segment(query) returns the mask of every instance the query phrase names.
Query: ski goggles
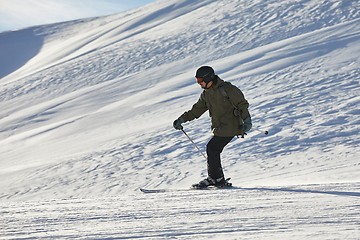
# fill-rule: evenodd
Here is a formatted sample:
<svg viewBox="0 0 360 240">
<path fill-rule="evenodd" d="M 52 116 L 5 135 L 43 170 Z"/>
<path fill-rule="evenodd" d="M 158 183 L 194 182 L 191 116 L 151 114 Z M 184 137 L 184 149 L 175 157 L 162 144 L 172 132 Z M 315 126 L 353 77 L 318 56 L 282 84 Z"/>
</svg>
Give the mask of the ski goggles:
<svg viewBox="0 0 360 240">
<path fill-rule="evenodd" d="M 199 77 L 195 77 L 197 82 L 197 83 L 201 85 L 204 81 L 204 79 Z"/>
</svg>

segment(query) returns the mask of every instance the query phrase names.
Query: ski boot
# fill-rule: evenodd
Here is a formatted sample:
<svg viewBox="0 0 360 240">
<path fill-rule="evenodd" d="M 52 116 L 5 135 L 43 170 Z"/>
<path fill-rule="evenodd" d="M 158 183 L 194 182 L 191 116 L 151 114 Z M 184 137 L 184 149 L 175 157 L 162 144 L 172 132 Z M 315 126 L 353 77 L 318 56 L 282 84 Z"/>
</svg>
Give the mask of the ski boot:
<svg viewBox="0 0 360 240">
<path fill-rule="evenodd" d="M 220 180 L 215 182 L 215 187 L 220 188 L 225 188 L 232 187 L 232 183 L 229 182 L 230 178 L 224 179 L 225 178 L 221 178 Z"/>
<path fill-rule="evenodd" d="M 205 179 L 200 181 L 200 182 L 191 186 L 195 189 L 205 189 L 209 187 L 214 187 L 218 188 L 231 187 L 232 185 L 233 184 L 229 182 L 230 178 L 226 179 L 223 177 L 220 178 L 215 180 L 209 177 Z"/>
</svg>

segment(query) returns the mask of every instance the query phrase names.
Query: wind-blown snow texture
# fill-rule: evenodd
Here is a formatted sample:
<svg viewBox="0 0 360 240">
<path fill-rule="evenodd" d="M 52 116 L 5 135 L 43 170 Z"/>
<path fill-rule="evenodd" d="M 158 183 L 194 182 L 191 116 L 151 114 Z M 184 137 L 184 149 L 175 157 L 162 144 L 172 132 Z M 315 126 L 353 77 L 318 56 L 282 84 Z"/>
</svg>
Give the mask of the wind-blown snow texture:
<svg viewBox="0 0 360 240">
<path fill-rule="evenodd" d="M 306 0 L 208 1 L 168 0 L 154 3 L 138 9 L 110 16 L 35 27 L 12 32 L 0 33 L 0 239 L 43 238 L 125 239 L 140 238 L 165 239 L 359 239 L 360 205 L 360 143 L 359 134 L 360 74 L 359 65 L 360 43 L 360 6 L 358 1 L 338 0 L 330 1 Z M 237 188 L 232 190 L 200 191 L 173 191 L 156 194 L 142 194 L 138 188 L 162 188 L 183 190 L 206 176 L 206 162 L 182 133 L 172 128 L 172 122 L 197 101 L 201 90 L 193 78 L 196 69 L 204 64 L 213 66 L 219 76 L 241 88 L 249 102 L 255 128 L 270 130 L 268 137 L 254 130 L 244 139 L 234 139 L 223 152 L 223 166 L 226 174 Z M 211 136 L 208 113 L 200 118 L 183 126 L 202 150 Z"/>
</svg>

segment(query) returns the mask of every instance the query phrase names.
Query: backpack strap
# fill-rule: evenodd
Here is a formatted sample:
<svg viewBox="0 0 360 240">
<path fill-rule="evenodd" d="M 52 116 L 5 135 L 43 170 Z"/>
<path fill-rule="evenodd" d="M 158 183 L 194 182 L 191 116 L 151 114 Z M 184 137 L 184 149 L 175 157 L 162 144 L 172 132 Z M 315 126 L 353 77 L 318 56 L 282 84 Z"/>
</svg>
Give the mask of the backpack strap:
<svg viewBox="0 0 360 240">
<path fill-rule="evenodd" d="M 230 99 L 228 95 L 227 94 L 227 93 L 224 88 L 223 84 L 219 86 L 219 89 L 224 98 L 228 99 L 230 102 Z"/>
<path fill-rule="evenodd" d="M 230 98 L 225 89 L 224 84 L 221 84 L 218 88 L 223 96 L 225 98 L 231 103 L 236 110 L 238 110 L 238 108 Z"/>
</svg>

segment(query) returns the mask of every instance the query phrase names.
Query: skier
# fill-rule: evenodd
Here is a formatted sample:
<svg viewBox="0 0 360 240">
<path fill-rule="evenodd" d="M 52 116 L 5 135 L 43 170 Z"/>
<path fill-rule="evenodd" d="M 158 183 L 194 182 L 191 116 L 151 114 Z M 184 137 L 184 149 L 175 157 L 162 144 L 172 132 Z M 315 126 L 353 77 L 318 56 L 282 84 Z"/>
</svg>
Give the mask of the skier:
<svg viewBox="0 0 360 240">
<path fill-rule="evenodd" d="M 252 128 L 252 123 L 250 114 L 248 110 L 249 104 L 240 89 L 228 82 L 223 81 L 215 72 L 213 68 L 209 66 L 202 66 L 197 69 L 195 77 L 198 84 L 204 89 L 200 96 L 199 100 L 192 106 L 191 110 L 185 112 L 177 119 L 173 123 L 174 128 L 181 131 L 183 128 L 182 124 L 186 122 L 191 121 L 198 118 L 208 110 L 211 118 L 213 136 L 207 144 L 206 148 L 207 156 L 207 165 L 208 177 L 197 184 L 192 185 L 195 188 L 205 188 L 209 186 L 214 186 L 218 187 L 231 186 L 227 179 L 225 179 L 221 163 L 220 155 L 226 145 L 236 136 L 243 136 Z"/>
</svg>

